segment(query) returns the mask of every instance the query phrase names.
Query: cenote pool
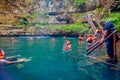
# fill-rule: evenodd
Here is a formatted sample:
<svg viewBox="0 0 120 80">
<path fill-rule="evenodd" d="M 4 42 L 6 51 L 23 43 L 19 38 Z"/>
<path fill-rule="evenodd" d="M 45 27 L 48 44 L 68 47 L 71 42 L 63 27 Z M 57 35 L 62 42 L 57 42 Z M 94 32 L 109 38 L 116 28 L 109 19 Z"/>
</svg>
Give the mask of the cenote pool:
<svg viewBox="0 0 120 80">
<path fill-rule="evenodd" d="M 36 39 L 36 37 L 33 37 L 33 40 L 29 40 L 28 38 L 30 37 L 15 37 L 15 42 L 13 43 L 10 42 L 10 37 L 1 37 L 0 40 L 0 48 L 4 49 L 5 52 L 7 56 L 19 55 L 20 58 L 25 58 L 31 60 L 29 61 L 24 63 L 14 64 L 10 65 L 0 66 L 0 80 L 120 80 L 120 70 L 118 69 L 111 69 L 111 66 L 102 62 L 97 61 L 88 57 L 84 56 L 86 53 L 86 46 L 85 42 L 79 42 L 78 44 L 78 39 L 69 37 L 66 39 L 69 39 L 71 41 L 72 49 L 71 51 L 63 51 L 64 38 L 60 37 L 56 37 L 54 42 L 53 40 L 52 42 L 52 37 L 46 36 L 41 36 L 40 39 Z M 105 54 L 105 49 L 103 49 L 101 50 L 95 51 L 96 55 L 99 55 L 99 53 Z"/>
</svg>

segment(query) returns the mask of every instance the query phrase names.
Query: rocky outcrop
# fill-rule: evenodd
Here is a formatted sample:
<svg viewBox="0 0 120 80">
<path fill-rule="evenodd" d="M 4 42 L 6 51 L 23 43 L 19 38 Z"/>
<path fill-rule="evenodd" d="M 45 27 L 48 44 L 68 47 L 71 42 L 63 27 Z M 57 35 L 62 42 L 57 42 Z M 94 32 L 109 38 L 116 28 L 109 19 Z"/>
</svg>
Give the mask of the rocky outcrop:
<svg viewBox="0 0 120 80">
<path fill-rule="evenodd" d="M 0 3 L 0 23 L 3 24 L 11 24 L 15 22 L 19 19 L 25 17 L 29 12 L 31 10 L 30 5 L 32 1 L 28 0 L 1 0 Z"/>
<path fill-rule="evenodd" d="M 23 19 L 27 18 L 28 20 L 28 21 L 35 23 L 33 22 L 42 23 L 70 23 L 72 22 L 71 16 L 66 19 L 65 17 L 65 19 L 60 16 L 63 16 L 65 12 L 66 13 L 69 15 L 72 13 L 77 12 L 76 10 L 77 10 L 76 6 L 74 6 L 74 0 L 0 0 L 0 24 L 12 24 L 16 22 L 20 19 L 23 18 Z M 91 10 L 95 9 L 95 8 L 103 5 L 102 3 L 107 0 L 88 0 L 85 4 L 84 2 L 84 6 L 78 6 L 78 12 L 84 7 L 87 12 L 87 10 Z M 79 1 L 81 0 L 77 0 Z M 33 18 L 34 16 L 34 20 Z M 62 19 L 62 22 L 61 21 Z"/>
</svg>

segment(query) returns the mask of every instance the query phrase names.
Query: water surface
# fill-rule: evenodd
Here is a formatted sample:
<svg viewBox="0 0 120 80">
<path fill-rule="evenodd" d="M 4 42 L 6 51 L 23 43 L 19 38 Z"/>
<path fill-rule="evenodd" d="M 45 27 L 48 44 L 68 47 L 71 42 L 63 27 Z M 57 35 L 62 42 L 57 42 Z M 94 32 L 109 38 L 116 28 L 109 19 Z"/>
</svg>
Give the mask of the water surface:
<svg viewBox="0 0 120 80">
<path fill-rule="evenodd" d="M 87 57 L 83 55 L 87 54 L 86 53 L 86 46 L 85 42 L 79 42 L 78 44 L 78 39 L 76 38 L 67 38 L 71 40 L 72 50 L 70 51 L 63 51 L 63 46 L 65 39 L 60 37 L 55 38 L 55 41 L 52 41 L 52 37 L 47 36 L 43 36 L 39 38 L 41 39 L 36 39 L 36 37 L 33 37 L 33 40 L 29 40 L 29 37 L 15 37 L 15 42 L 13 43 L 10 42 L 10 37 L 1 37 L 0 40 L 0 48 L 4 49 L 5 52 L 7 56 L 20 55 L 19 57 L 22 58 L 32 59 L 29 62 L 18 64 L 9 65 L 5 66 L 0 66 L 0 80 L 120 80 L 120 71 L 118 68 L 117 70 L 111 69 L 111 66 Z M 95 51 L 96 55 L 103 54 L 105 54 L 105 50 L 103 49 L 101 50 Z"/>
</svg>

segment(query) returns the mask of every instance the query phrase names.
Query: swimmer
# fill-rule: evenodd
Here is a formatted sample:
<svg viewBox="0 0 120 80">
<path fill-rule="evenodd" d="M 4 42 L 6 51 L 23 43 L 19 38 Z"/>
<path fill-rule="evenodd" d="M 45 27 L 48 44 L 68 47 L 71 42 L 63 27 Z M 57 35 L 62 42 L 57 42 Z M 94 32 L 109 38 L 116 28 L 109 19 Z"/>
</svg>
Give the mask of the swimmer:
<svg viewBox="0 0 120 80">
<path fill-rule="evenodd" d="M 72 48 L 71 43 L 70 45 L 70 40 L 67 39 L 67 41 L 66 39 L 64 45 L 63 50 L 71 50 Z"/>
<path fill-rule="evenodd" d="M 40 37 L 38 36 L 36 36 L 36 39 L 40 39 Z"/>
<path fill-rule="evenodd" d="M 34 39 L 31 37 L 28 39 L 32 41 Z"/>
<path fill-rule="evenodd" d="M 36 36 L 36 39 L 40 39 L 40 37 L 38 36 Z"/>
<path fill-rule="evenodd" d="M 79 41 L 82 41 L 83 39 L 81 35 L 79 35 L 78 38 Z"/>
<path fill-rule="evenodd" d="M 65 34 L 63 38 L 66 38 Z"/>
<path fill-rule="evenodd" d="M 5 53 L 1 48 L 0 50 L 0 64 L 11 64 L 21 62 L 25 62 L 25 60 L 19 61 L 17 59 L 13 61 L 8 60 L 11 58 L 7 58 L 5 57 Z M 15 58 L 16 58 L 16 57 L 15 56 Z"/>
<path fill-rule="evenodd" d="M 55 40 L 55 38 L 52 38 L 53 43 Z"/>
<path fill-rule="evenodd" d="M 12 36 L 11 41 L 13 44 L 15 41 L 15 40 Z"/>
<path fill-rule="evenodd" d="M 5 59 L 5 52 L 4 51 L 0 49 L 0 64 L 5 63 L 11 63 Z"/>
<path fill-rule="evenodd" d="M 98 29 L 97 28 L 96 33 L 100 33 L 101 31 L 102 30 Z"/>
<path fill-rule="evenodd" d="M 96 29 L 95 34 L 95 36 L 98 36 L 102 34 L 102 31 L 100 29 Z"/>
<path fill-rule="evenodd" d="M 89 35 L 89 36 L 86 41 L 88 43 L 92 43 L 94 39 L 92 35 Z"/>
</svg>

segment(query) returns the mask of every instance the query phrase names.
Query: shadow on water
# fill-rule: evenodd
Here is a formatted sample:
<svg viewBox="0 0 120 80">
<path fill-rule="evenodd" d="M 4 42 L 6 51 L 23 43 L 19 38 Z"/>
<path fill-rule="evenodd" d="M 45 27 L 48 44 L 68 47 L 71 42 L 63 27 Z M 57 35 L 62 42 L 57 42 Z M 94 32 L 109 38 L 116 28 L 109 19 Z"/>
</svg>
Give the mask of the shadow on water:
<svg viewBox="0 0 120 80">
<path fill-rule="evenodd" d="M 86 54 L 85 48 L 85 44 L 81 44 L 80 42 L 80 46 L 79 44 L 77 52 L 67 52 L 65 53 L 65 57 L 68 61 L 69 58 L 72 62 L 72 70 L 69 72 L 63 74 L 56 80 L 120 80 L 120 65 L 119 67 L 107 64 L 101 61 L 98 61 L 88 57 L 84 56 L 85 52 Z M 105 52 L 100 50 L 104 49 L 100 47 L 100 48 L 93 52 L 92 55 L 93 56 L 98 56 L 102 55 L 97 52 L 102 52 L 102 54 L 103 52 L 102 57 Z M 69 55 L 73 53 L 74 53 L 73 55 Z"/>
<path fill-rule="evenodd" d="M 117 69 L 117 67 L 106 64 L 102 62 L 97 62 L 90 65 L 85 66 L 81 66 L 78 64 L 80 60 L 81 59 L 76 58 L 78 59 L 73 59 L 72 62 L 73 63 L 72 67 L 72 71 L 71 71 L 67 73 L 66 73 L 57 79 L 60 80 L 120 80 L 120 69 Z"/>
<path fill-rule="evenodd" d="M 86 68 L 84 67 L 79 67 L 79 64 L 78 64 L 80 60 L 81 59 L 76 57 L 78 56 L 73 56 L 69 58 L 68 57 L 68 56 L 66 53 L 67 59 L 70 59 L 72 60 L 72 68 L 70 72 L 65 73 L 60 76 L 57 80 L 96 80 L 94 78 L 84 71 L 86 71 Z M 81 69 L 81 70 L 80 71 L 80 69 Z"/>
</svg>

